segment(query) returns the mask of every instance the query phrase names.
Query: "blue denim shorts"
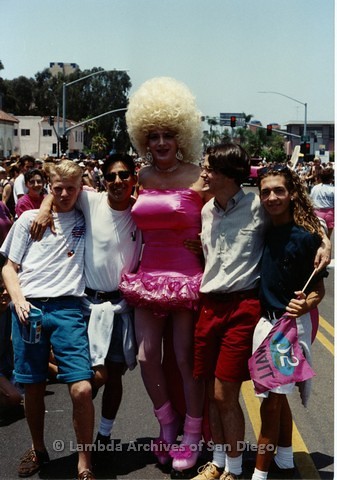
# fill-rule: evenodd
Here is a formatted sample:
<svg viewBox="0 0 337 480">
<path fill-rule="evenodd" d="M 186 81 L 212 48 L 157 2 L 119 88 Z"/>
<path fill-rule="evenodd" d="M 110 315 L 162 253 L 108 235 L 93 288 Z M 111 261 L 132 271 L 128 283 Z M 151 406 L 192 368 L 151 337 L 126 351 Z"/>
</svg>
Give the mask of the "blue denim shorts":
<svg viewBox="0 0 337 480">
<path fill-rule="evenodd" d="M 90 358 L 87 331 L 87 326 L 80 307 L 80 297 L 67 297 L 51 298 L 46 301 L 31 298 L 26 300 L 43 311 L 41 339 L 37 344 L 29 344 L 24 342 L 21 337 L 21 324 L 13 310 L 12 315 L 12 338 L 14 350 L 14 372 L 17 383 L 39 383 L 47 380 L 50 351 L 52 347 L 58 369 L 57 379 L 62 382 L 69 383 L 90 379 L 93 375 L 90 364 Z"/>
</svg>

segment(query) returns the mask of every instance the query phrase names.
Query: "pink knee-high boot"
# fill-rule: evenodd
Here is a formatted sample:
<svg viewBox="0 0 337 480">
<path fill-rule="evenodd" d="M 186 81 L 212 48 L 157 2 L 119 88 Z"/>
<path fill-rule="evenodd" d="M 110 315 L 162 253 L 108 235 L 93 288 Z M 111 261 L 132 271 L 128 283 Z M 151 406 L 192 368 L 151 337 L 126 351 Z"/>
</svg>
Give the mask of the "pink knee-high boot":
<svg viewBox="0 0 337 480">
<path fill-rule="evenodd" d="M 181 471 L 192 468 L 196 464 L 200 451 L 199 444 L 202 434 L 202 417 L 191 417 L 186 413 L 184 428 L 184 433 L 182 441 L 178 449 L 171 450 L 170 455 L 173 459 L 172 467 L 176 470 Z"/>
<path fill-rule="evenodd" d="M 154 409 L 155 416 L 156 416 L 160 424 L 160 434 L 159 438 L 154 441 L 152 451 L 157 457 L 159 463 L 164 464 L 168 463 L 170 459 L 169 451 L 172 443 L 176 441 L 176 438 L 179 430 L 180 424 L 179 417 L 177 413 L 173 408 L 169 400 L 163 406 L 158 409 Z"/>
</svg>

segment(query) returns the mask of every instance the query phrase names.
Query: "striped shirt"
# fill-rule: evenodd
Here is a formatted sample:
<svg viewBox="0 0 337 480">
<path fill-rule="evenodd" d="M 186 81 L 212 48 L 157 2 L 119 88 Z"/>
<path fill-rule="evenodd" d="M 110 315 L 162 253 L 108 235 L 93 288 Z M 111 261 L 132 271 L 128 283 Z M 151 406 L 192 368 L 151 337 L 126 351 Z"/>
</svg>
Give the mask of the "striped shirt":
<svg viewBox="0 0 337 480">
<path fill-rule="evenodd" d="M 53 218 L 56 230 L 56 234 L 51 233 L 49 226 L 40 241 L 33 242 L 30 236 L 30 229 L 31 223 L 39 210 L 28 210 L 22 214 L 12 227 L 3 244 L 0 251 L 13 262 L 21 266 L 18 273 L 20 285 L 24 296 L 33 298 L 67 296 L 84 296 L 84 271 L 85 222 L 82 213 L 74 209 L 70 212 L 58 213 L 53 213 Z"/>
</svg>

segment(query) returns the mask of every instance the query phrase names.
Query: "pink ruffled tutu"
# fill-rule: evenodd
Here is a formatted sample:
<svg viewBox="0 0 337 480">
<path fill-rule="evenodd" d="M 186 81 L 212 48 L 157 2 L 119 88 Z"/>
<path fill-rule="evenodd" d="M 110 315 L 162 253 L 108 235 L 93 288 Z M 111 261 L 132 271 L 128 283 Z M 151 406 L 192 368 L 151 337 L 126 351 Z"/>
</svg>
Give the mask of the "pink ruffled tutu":
<svg viewBox="0 0 337 480">
<path fill-rule="evenodd" d="M 191 276 L 186 276 L 175 273 L 171 275 L 166 274 L 154 274 L 140 271 L 134 274 L 127 274 L 123 275 L 121 283 L 119 287 L 128 303 L 136 307 L 149 308 L 153 310 L 160 310 L 164 311 L 179 310 L 183 308 L 197 311 L 199 299 L 199 291 L 202 275 L 201 273 Z"/>
</svg>

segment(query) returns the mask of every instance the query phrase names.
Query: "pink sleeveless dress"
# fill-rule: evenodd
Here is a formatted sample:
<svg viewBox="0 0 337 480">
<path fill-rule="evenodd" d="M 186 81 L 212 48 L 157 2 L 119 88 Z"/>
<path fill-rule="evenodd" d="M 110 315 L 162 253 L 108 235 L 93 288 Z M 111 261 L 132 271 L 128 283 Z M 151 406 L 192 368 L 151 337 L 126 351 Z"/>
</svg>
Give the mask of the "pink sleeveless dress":
<svg viewBox="0 0 337 480">
<path fill-rule="evenodd" d="M 164 313 L 182 308 L 196 310 L 198 306 L 199 290 L 202 274 L 202 267 L 201 258 L 187 249 L 183 243 L 185 239 L 197 239 L 201 229 L 201 209 L 203 205 L 202 200 L 198 193 L 190 189 L 166 190 L 146 189 L 141 191 L 131 213 L 138 228 L 142 231 L 144 247 L 138 272 L 123 274 L 120 289 L 129 303 L 134 306 L 148 308 L 158 313 Z"/>
</svg>

